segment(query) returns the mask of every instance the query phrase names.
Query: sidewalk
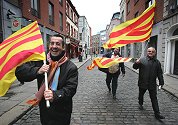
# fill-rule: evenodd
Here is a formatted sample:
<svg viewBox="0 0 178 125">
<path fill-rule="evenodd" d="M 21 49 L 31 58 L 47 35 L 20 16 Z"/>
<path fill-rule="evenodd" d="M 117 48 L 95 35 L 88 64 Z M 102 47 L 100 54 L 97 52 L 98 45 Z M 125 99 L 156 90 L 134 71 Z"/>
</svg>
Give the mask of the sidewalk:
<svg viewBox="0 0 178 125">
<path fill-rule="evenodd" d="M 164 90 L 170 93 L 178 98 L 178 82 L 175 81 L 178 81 L 178 77 L 170 76 L 165 74 L 163 75 L 165 84 L 163 87 Z M 124 65 L 133 71 L 137 73 L 138 73 L 138 70 L 133 69 L 132 67 L 133 63 L 132 62 L 131 62 L 124 63 L 126 64 Z"/>
<path fill-rule="evenodd" d="M 0 124 L 3 125 L 7 125 L 11 124 L 27 112 L 33 107 L 27 104 L 26 103 L 27 100 L 32 99 L 36 96 L 33 95 L 37 92 L 37 84 L 35 79 L 34 81 L 26 83 L 23 85 L 19 85 L 21 84 L 17 81 L 14 82 L 9 90 L 5 96 L 1 97 L 0 98 Z M 83 62 L 79 62 L 78 59 L 79 58 L 71 59 L 71 61 L 75 63 L 78 68 L 79 68 L 91 58 L 84 59 Z"/>
</svg>

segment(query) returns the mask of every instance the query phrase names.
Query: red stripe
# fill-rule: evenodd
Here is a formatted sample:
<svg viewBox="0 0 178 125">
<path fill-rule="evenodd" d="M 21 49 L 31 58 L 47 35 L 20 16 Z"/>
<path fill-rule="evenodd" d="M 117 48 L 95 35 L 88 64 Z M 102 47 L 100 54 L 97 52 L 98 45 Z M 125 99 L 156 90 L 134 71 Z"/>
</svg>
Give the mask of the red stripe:
<svg viewBox="0 0 178 125">
<path fill-rule="evenodd" d="M 120 57 L 116 60 L 119 61 L 123 58 L 121 57 Z"/>
<path fill-rule="evenodd" d="M 145 34 L 149 32 L 151 28 L 152 30 L 152 28 L 151 26 L 150 28 L 144 31 L 133 31 L 127 34 L 128 35 L 124 37 L 131 36 L 140 36 Z"/>
<path fill-rule="evenodd" d="M 18 39 L 22 38 L 21 36 L 20 38 L 16 38 L 12 39 L 13 40 L 4 46 L 5 47 L 0 48 L 0 51 L 13 42 Z M 32 33 L 37 31 L 38 30 L 40 29 L 38 28 L 35 29 L 24 36 L 22 37 L 29 37 L 27 35 L 31 34 Z"/>
<path fill-rule="evenodd" d="M 22 51 L 16 54 L 11 58 L 9 60 L 2 69 L 0 75 L 0 79 L 2 79 L 6 73 L 13 69 L 15 66 L 16 68 L 18 64 L 19 64 L 29 57 L 35 53 L 33 52 L 37 52 L 40 53 L 40 54 L 44 52 L 44 48 L 43 45 L 41 45 L 31 50 L 28 50 Z"/>
<path fill-rule="evenodd" d="M 103 66 L 113 61 L 111 58 L 108 58 L 108 59 L 102 62 L 101 61 L 101 65 L 103 65 Z"/>
<path fill-rule="evenodd" d="M 2 58 L 0 58 L 0 65 L 2 65 L 2 64 L 5 60 L 10 52 L 12 51 L 19 46 L 23 45 L 22 44 L 30 42 L 41 38 L 41 34 L 37 34 L 37 35 L 29 37 L 17 43 L 8 50 L 5 54 L 5 56 L 4 54 Z M 27 49 L 28 49 L 28 48 L 27 47 Z"/>
<path fill-rule="evenodd" d="M 133 30 L 141 30 L 153 25 L 154 17 L 149 21 L 151 22 L 149 22 L 143 26 L 135 29 Z"/>
<path fill-rule="evenodd" d="M 128 60 L 130 58 L 126 58 L 125 57 L 124 62 Z"/>
<path fill-rule="evenodd" d="M 2 45 L 6 43 L 11 42 L 15 39 L 19 38 L 29 32 L 30 32 L 31 28 L 32 30 L 36 25 L 37 27 L 37 23 L 35 23 L 29 30 L 25 30 L 25 31 L 11 38 L 5 40 L 0 44 Z M 39 30 L 39 27 L 38 28 Z M 18 32 L 18 31 L 17 30 L 17 32 Z"/>
<path fill-rule="evenodd" d="M 108 47 L 111 48 L 117 44 L 128 44 L 138 42 L 142 42 L 148 39 L 149 39 L 150 35 L 148 35 L 148 36 L 142 39 L 134 40 L 121 40 L 113 44 L 108 44 Z"/>
<path fill-rule="evenodd" d="M 128 32 L 133 29 L 135 28 L 133 27 L 137 27 L 140 23 L 141 25 L 141 22 L 145 21 L 153 12 L 154 14 L 155 7 L 153 7 L 153 8 L 141 17 L 136 21 L 123 29 L 115 32 L 111 32 L 110 36 L 108 37 L 112 38 L 117 37 L 123 34 L 124 33 Z"/>
</svg>

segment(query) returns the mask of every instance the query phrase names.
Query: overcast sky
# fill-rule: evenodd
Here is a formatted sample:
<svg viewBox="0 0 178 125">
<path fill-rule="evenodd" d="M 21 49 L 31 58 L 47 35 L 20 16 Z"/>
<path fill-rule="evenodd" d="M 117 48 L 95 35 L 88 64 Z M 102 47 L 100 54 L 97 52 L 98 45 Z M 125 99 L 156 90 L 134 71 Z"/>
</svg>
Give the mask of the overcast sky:
<svg viewBox="0 0 178 125">
<path fill-rule="evenodd" d="M 104 30 L 106 29 L 106 25 L 109 24 L 112 17 L 113 13 L 118 12 L 120 10 L 119 5 L 121 0 L 71 0 L 71 1 L 76 8 L 77 11 L 80 16 L 84 16 L 86 17 L 90 27 L 92 28 L 92 35 L 94 35 L 98 33 L 99 31 Z"/>
</svg>

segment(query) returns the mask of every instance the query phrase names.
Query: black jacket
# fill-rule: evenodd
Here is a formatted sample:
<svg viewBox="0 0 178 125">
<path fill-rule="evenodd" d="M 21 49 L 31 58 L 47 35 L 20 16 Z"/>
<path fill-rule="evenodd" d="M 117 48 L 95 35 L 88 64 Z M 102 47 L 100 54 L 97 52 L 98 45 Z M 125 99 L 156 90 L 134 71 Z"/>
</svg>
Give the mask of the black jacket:
<svg viewBox="0 0 178 125">
<path fill-rule="evenodd" d="M 57 91 L 54 92 L 54 100 L 51 104 L 50 102 L 50 108 L 47 108 L 46 106 L 46 102 L 44 98 L 41 100 L 39 105 L 40 109 L 40 114 L 41 122 L 45 124 L 45 123 L 50 121 L 51 120 L 58 120 L 58 116 L 59 118 L 61 114 L 70 113 L 72 113 L 72 97 L 75 95 L 78 83 L 78 70 L 75 64 L 72 62 L 68 60 L 65 63 L 60 66 L 60 73 L 59 80 L 58 84 Z M 22 65 L 16 69 L 16 76 L 19 81 L 29 82 L 30 81 L 37 79 L 38 85 L 38 90 L 42 83 L 43 83 L 44 75 L 37 75 L 38 68 L 39 69 L 42 65 L 44 63 L 40 62 L 30 62 Z"/>
<path fill-rule="evenodd" d="M 160 64 L 159 60 L 155 59 L 156 58 L 151 59 L 147 57 L 144 57 L 140 59 L 141 63 L 138 64 L 136 63 L 133 64 L 133 68 L 135 69 L 139 69 L 139 75 L 138 86 L 142 88 L 149 89 L 156 89 L 156 79 L 157 77 L 159 81 L 159 85 L 164 85 L 163 73 L 161 68 L 161 64 Z"/>
<path fill-rule="evenodd" d="M 115 73 L 113 74 L 120 74 L 121 71 L 123 75 L 124 73 L 125 75 L 125 68 L 124 63 L 119 63 L 119 70 Z M 108 52 L 110 53 L 105 53 L 107 54 L 103 55 L 103 57 L 112 58 L 110 57 L 114 54 L 112 52 Z M 107 73 L 109 73 L 109 72 L 108 68 L 99 68 L 100 71 Z M 119 57 L 122 57 L 120 56 L 122 55 L 118 54 Z"/>
</svg>

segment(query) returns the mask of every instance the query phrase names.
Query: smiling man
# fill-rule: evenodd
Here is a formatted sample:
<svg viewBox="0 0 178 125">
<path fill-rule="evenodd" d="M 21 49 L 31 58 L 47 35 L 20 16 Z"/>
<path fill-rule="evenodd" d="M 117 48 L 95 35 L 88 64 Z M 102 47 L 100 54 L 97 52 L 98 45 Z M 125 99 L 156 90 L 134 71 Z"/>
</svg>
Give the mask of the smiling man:
<svg viewBox="0 0 178 125">
<path fill-rule="evenodd" d="M 164 84 L 163 73 L 162 71 L 160 61 L 155 58 L 156 54 L 156 52 L 155 48 L 151 47 L 150 46 L 147 50 L 147 56 L 139 59 L 133 64 L 133 68 L 135 69 L 139 69 L 139 77 L 138 81 L 139 91 L 139 98 L 138 96 L 139 104 L 139 109 L 142 110 L 143 110 L 143 106 L 144 98 L 143 100 L 144 95 L 147 90 L 149 91 L 149 94 L 151 99 L 152 105 L 154 112 L 156 118 L 159 119 L 164 119 L 165 117 L 161 115 L 160 114 L 158 105 L 157 94 L 157 87 L 156 80 L 158 77 L 159 83 L 159 85 L 162 87 Z"/>
<path fill-rule="evenodd" d="M 68 59 L 65 52 L 64 47 L 64 41 L 62 36 L 60 35 L 55 35 L 50 37 L 49 52 L 47 55 L 47 60 L 49 63 L 49 65 L 45 65 L 44 66 L 42 62 L 29 62 L 17 67 L 16 72 L 16 76 L 18 80 L 23 81 L 31 81 L 35 79 L 37 79 L 38 83 L 38 89 L 43 91 L 39 91 L 35 94 L 39 102 L 40 114 L 40 118 L 42 125 L 69 125 L 70 123 L 71 116 L 72 110 L 72 98 L 75 94 L 77 89 L 78 81 L 78 70 L 76 65 L 69 60 Z M 49 88 L 51 89 L 47 90 L 42 89 L 44 77 L 44 72 L 48 72 Z M 48 109 L 46 106 L 46 100 L 50 100 L 50 106 Z"/>
</svg>

